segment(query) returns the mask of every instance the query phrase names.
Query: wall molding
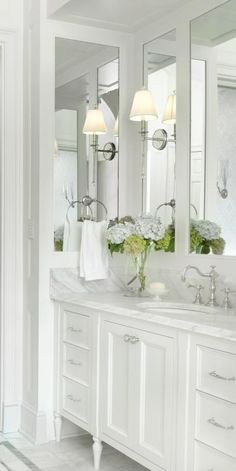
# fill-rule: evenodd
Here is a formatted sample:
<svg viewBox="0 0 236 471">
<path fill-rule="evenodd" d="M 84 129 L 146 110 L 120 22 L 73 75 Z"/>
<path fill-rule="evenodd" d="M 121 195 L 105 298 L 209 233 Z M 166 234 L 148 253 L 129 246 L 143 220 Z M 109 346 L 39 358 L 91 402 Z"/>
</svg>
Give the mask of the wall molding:
<svg viewBox="0 0 236 471">
<path fill-rule="evenodd" d="M 0 278 L 1 303 L 0 307 L 1 313 L 1 340 L 0 367 L 1 371 L 0 388 L 1 416 L 1 429 L 12 431 L 17 430 L 19 425 L 19 405 L 21 398 L 22 350 L 22 136 L 21 129 L 22 121 L 21 117 L 22 109 L 22 87 L 21 73 L 22 67 L 21 42 L 18 32 L 1 30 L 0 26 L 1 76 L 1 144 L 0 150 L 1 164 L 0 193 L 1 197 L 0 210 L 1 227 L 0 240 L 1 271 Z"/>
<path fill-rule="evenodd" d="M 19 430 L 20 418 L 21 409 L 19 403 L 13 403 L 11 404 L 3 404 L 2 411 L 2 429 L 3 433 L 9 433 L 16 432 Z"/>
</svg>

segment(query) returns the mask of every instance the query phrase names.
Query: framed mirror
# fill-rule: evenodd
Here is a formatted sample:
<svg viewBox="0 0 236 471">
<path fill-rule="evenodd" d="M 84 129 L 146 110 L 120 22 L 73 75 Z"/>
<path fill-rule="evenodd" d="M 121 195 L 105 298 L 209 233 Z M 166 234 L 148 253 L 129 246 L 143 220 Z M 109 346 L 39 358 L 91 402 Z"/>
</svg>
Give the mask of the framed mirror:
<svg viewBox="0 0 236 471">
<path fill-rule="evenodd" d="M 236 101 L 236 31 L 235 27 L 236 13 L 236 4 L 234 0 L 226 2 L 219 7 L 197 18 L 191 22 L 191 172 L 190 177 L 191 199 L 190 214 L 191 220 L 190 251 L 201 254 L 236 255 L 236 189 L 235 185 L 236 175 L 236 127 L 235 123 Z"/>
<path fill-rule="evenodd" d="M 55 133 L 54 166 L 54 247 L 55 251 L 79 251 L 82 225 L 85 218 L 98 221 L 106 218 L 110 219 L 118 216 L 119 167 L 118 146 L 118 126 L 114 124 L 118 123 L 119 105 L 119 48 L 60 38 L 56 38 L 55 49 Z M 84 129 L 89 110 L 97 108 L 102 112 L 104 129 L 102 135 L 92 135 Z M 95 138 L 96 147 L 92 146 Z M 115 152 L 108 152 L 111 147 Z"/>
<path fill-rule="evenodd" d="M 176 127 L 176 31 L 174 30 L 148 43 L 144 47 L 144 83 L 150 91 L 154 100 L 158 116 L 156 120 L 148 121 L 147 157 L 146 168 L 146 212 L 151 214 L 156 217 L 160 217 L 165 226 L 171 226 L 174 237 L 174 227 L 176 200 L 175 187 Z M 174 238 L 173 236 L 171 250 L 174 251 Z"/>
</svg>

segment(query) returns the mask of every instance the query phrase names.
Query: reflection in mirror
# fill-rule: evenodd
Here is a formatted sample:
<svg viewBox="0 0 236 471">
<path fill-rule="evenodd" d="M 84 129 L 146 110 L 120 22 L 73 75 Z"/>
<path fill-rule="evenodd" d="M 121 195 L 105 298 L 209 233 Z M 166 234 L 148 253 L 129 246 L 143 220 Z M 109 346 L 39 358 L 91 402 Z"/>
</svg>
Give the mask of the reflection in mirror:
<svg viewBox="0 0 236 471">
<path fill-rule="evenodd" d="M 174 223 L 176 198 L 175 191 L 175 158 L 176 136 L 176 31 L 174 30 L 166 34 L 145 45 L 144 50 L 144 70 L 147 87 L 151 92 L 154 99 L 158 115 L 157 120 L 148 122 L 148 135 L 149 135 L 147 148 L 146 193 L 146 212 L 161 218 L 163 222 L 166 226 L 171 225 L 174 234 Z M 172 245 L 169 249 L 174 251 L 174 238 L 172 238 Z"/>
<path fill-rule="evenodd" d="M 79 251 L 80 245 L 82 224 L 84 219 L 101 220 L 107 218 L 112 218 L 118 216 L 118 152 L 114 153 L 114 158 L 112 162 L 104 160 L 112 154 L 101 148 L 106 144 L 118 146 L 118 131 L 115 137 L 113 130 L 118 113 L 119 79 L 118 73 L 119 61 L 117 48 L 78 41 L 56 38 L 55 59 L 55 141 L 54 164 L 54 247 L 56 251 Z M 96 151 L 91 145 L 93 141 L 89 134 L 84 134 L 84 126 L 88 110 L 97 106 L 99 94 L 104 122 L 104 136 L 98 136 Z"/>
<path fill-rule="evenodd" d="M 114 143 L 118 150 L 118 125 L 119 103 L 119 91 L 118 87 L 119 83 L 119 62 L 117 58 L 98 68 L 98 93 L 99 109 L 102 110 L 105 120 L 107 128 L 107 134 L 99 136 L 98 141 L 99 147 L 103 148 L 109 142 Z M 99 153 L 97 161 L 97 196 L 99 201 L 106 201 L 109 219 L 115 219 L 118 215 L 118 195 L 119 185 L 117 184 L 118 172 L 118 152 L 113 157 L 109 155 L 105 156 Z M 99 220 L 102 216 L 102 207 L 98 205 L 97 209 Z"/>
<path fill-rule="evenodd" d="M 235 0 L 231 0 L 191 22 L 191 61 L 192 65 L 191 78 L 191 204 L 190 212 L 191 220 L 190 246 L 192 251 L 204 254 L 211 253 L 229 255 L 236 255 L 236 143 L 235 115 L 236 111 L 236 32 L 235 28 L 236 10 Z"/>
</svg>

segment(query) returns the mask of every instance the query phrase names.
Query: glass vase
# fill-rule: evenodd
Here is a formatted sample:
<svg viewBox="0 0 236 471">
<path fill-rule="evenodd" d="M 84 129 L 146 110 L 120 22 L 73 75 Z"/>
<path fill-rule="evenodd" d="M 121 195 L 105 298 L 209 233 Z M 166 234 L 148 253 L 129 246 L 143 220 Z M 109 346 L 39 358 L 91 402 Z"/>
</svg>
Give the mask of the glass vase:
<svg viewBox="0 0 236 471">
<path fill-rule="evenodd" d="M 135 266 L 135 275 L 128 281 L 127 285 L 129 289 L 129 293 L 130 295 L 139 296 L 145 296 L 143 297 L 150 296 L 150 295 L 146 290 L 146 286 L 147 276 L 145 272 L 146 267 L 146 263 L 148 259 L 149 251 L 148 247 L 145 251 L 137 255 L 132 257 L 132 261 L 134 266 Z M 136 286 L 131 286 L 135 283 L 136 281 Z"/>
</svg>

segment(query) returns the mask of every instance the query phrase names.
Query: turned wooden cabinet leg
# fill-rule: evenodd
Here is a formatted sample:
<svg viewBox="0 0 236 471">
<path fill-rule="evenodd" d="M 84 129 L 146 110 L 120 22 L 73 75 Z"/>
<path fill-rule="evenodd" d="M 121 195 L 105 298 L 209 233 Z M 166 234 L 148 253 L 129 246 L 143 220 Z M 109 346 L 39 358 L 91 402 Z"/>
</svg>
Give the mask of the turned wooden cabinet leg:
<svg viewBox="0 0 236 471">
<path fill-rule="evenodd" d="M 94 466 L 95 470 L 99 470 L 100 466 L 100 462 L 101 458 L 102 448 L 103 448 L 101 440 L 96 437 L 93 437 L 94 444 L 93 445 L 94 464 Z"/>
<path fill-rule="evenodd" d="M 61 438 L 62 419 L 60 415 L 61 414 L 55 413 L 54 415 L 54 419 L 55 435 L 56 442 L 60 442 Z"/>
</svg>

